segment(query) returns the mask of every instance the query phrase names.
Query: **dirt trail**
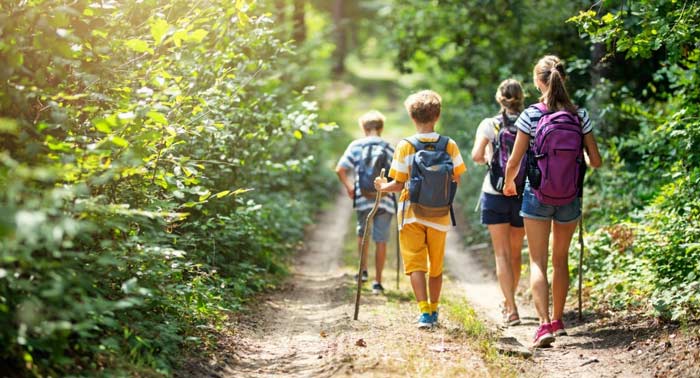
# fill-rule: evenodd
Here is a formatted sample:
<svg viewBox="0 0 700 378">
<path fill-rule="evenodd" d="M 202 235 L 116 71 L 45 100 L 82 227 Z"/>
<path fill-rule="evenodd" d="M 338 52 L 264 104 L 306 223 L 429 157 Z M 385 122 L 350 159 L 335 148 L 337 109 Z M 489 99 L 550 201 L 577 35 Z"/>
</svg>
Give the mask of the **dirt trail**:
<svg viewBox="0 0 700 378">
<path fill-rule="evenodd" d="M 354 283 L 351 270 L 342 265 L 343 244 L 355 237 L 347 235 L 352 214 L 351 201 L 339 195 L 333 208 L 321 216 L 308 235 L 306 247 L 297 257 L 293 267 L 293 274 L 284 288 L 265 297 L 245 315 L 230 326 L 236 332 L 219 340 L 218 352 L 206 361 L 193 361 L 178 377 L 305 377 L 360 376 L 376 377 L 419 376 L 431 373 L 437 376 L 490 376 L 478 352 L 473 352 L 455 326 L 444 320 L 441 327 L 431 332 L 419 332 L 416 328 L 416 310 L 414 300 L 408 296 L 408 282 L 402 277 L 400 291 L 390 290 L 383 296 L 370 295 L 368 284 L 364 287 L 359 321 L 351 320 L 354 307 Z M 394 273 L 387 267 L 385 286 L 394 288 Z"/>
<path fill-rule="evenodd" d="M 344 271 L 339 270 L 343 243 L 352 209 L 351 202 L 339 196 L 332 210 L 324 213 L 310 233 L 306 246 L 293 266 L 293 276 L 282 291 L 272 294 L 256 311 L 257 322 L 251 323 L 249 318 L 239 324 L 245 330 L 236 337 L 236 357 L 232 364 L 224 369 L 222 377 L 263 377 L 278 376 L 291 377 L 330 376 L 342 367 L 337 350 L 337 341 L 335 337 L 323 337 L 333 330 L 349 322 L 345 300 L 346 294 Z"/>
<path fill-rule="evenodd" d="M 336 376 L 389 377 L 404 376 L 473 377 L 500 376 L 502 372 L 529 377 L 655 377 L 654 364 L 669 347 L 668 335 L 663 347 L 650 344 L 650 328 L 638 328 L 633 324 L 621 326 L 608 320 L 591 318 L 580 325 L 572 314 L 565 318 L 570 336 L 558 338 L 553 348 L 536 350 L 530 360 L 509 359 L 505 368 L 489 366 L 482 360 L 483 355 L 473 349 L 461 325 L 451 323 L 449 312 L 442 317 L 440 327 L 429 332 L 416 330 L 416 307 L 407 279 L 402 277 L 400 290 L 394 290 L 394 261 L 387 261 L 385 295 L 373 296 L 365 284 L 359 321 L 352 321 L 354 291 L 353 270 L 343 264 L 343 254 L 354 253 L 354 235 L 350 235 L 352 214 L 351 202 L 340 194 L 333 207 L 324 213 L 309 231 L 305 248 L 295 259 L 292 275 L 283 288 L 263 297 L 245 314 L 234 320 L 230 327 L 231 331 L 220 338 L 217 352 L 206 361 L 194 361 L 176 375 L 183 377 L 327 377 Z M 477 254 L 491 253 L 489 248 L 465 248 L 457 231 L 448 232 L 445 269 L 448 275 L 443 291 L 446 298 L 457 299 L 464 295 L 490 328 L 528 347 L 537 322 L 532 305 L 518 298 L 523 325 L 504 329 L 500 328 L 500 292 L 492 271 Z M 394 251 L 391 241 L 388 251 Z"/>
<path fill-rule="evenodd" d="M 590 319 L 584 319 L 583 323 L 578 322 L 574 309 L 570 307 L 564 319 L 569 336 L 559 337 L 551 348 L 534 350 L 533 365 L 530 369 L 535 375 L 547 377 L 652 377 L 654 372 L 643 367 L 628 348 L 632 333 L 628 330 L 620 329 L 620 337 L 615 337 L 615 328 L 601 329 Z M 476 254 L 492 254 L 490 247 L 479 250 L 469 250 L 463 246 L 457 232 L 450 232 L 448 236 L 446 251 L 446 269 L 464 289 L 464 294 L 475 309 L 492 327 L 501 330 L 503 337 L 513 337 L 529 349 L 538 320 L 533 304 L 518 302 L 522 325 L 505 328 L 501 327 L 502 317 L 499 306 L 502 301 L 502 295 L 494 273 L 486 268 Z M 529 278 L 525 273 L 521 279 L 521 287 L 527 285 Z"/>
</svg>

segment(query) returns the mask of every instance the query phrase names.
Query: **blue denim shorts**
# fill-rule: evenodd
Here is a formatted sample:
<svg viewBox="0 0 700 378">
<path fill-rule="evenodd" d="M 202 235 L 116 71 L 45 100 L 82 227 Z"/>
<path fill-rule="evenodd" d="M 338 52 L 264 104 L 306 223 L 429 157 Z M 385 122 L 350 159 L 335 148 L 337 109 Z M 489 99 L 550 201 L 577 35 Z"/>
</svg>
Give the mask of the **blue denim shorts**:
<svg viewBox="0 0 700 378">
<path fill-rule="evenodd" d="M 507 223 L 514 227 L 523 227 L 523 219 L 519 212 L 521 209 L 522 200 L 515 197 L 509 197 L 501 195 L 497 195 L 486 193 L 482 193 L 481 200 L 481 223 L 485 225 L 496 224 L 502 224 Z"/>
<path fill-rule="evenodd" d="M 525 187 L 523 195 L 523 200 L 520 215 L 526 218 L 540 220 L 553 220 L 558 223 L 569 223 L 577 221 L 581 214 L 581 205 L 580 198 L 576 198 L 571 202 L 565 205 L 557 206 L 543 204 L 539 202 L 528 183 Z"/>
<path fill-rule="evenodd" d="M 391 221 L 393 214 L 390 213 L 380 208 L 375 215 L 373 221 L 373 228 L 371 234 L 374 242 L 387 242 L 389 238 Z M 357 211 L 357 233 L 358 237 L 362 237 L 364 234 L 364 230 L 367 217 L 371 210 Z"/>
</svg>

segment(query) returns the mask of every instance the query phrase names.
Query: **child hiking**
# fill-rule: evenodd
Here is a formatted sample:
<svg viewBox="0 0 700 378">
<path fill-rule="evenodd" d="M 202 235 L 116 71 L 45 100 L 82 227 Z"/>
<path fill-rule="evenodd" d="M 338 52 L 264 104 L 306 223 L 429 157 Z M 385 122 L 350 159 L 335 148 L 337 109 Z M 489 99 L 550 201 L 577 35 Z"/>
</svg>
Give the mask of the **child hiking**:
<svg viewBox="0 0 700 378">
<path fill-rule="evenodd" d="M 568 260 L 569 247 L 577 222 L 581 215 L 581 200 L 583 179 L 586 163 L 595 168 L 603 164 L 592 131 L 592 125 L 586 110 L 573 106 L 565 87 L 565 72 L 563 64 L 557 57 L 549 55 L 540 59 L 533 69 L 533 82 L 542 94 L 540 102 L 525 109 L 516 122 L 518 130 L 513 153 L 507 163 L 504 194 L 512 196 L 517 194 L 515 179 L 524 155 L 528 153 L 527 168 L 527 183 L 524 190 L 521 214 L 524 218 L 530 258 L 530 272 L 531 288 L 540 325 L 536 331 L 533 342 L 534 347 L 547 347 L 559 336 L 567 335 L 562 318 L 569 283 Z M 547 275 L 548 253 L 550 232 L 552 236 L 552 263 L 553 267 L 552 288 L 552 312 L 550 318 L 549 307 L 549 291 Z"/>
<path fill-rule="evenodd" d="M 404 104 L 417 130 L 417 134 L 398 143 L 389 175 L 395 181 L 387 182 L 386 178 L 375 178 L 376 189 L 385 192 L 401 192 L 398 209 L 399 238 L 405 273 L 410 279 L 420 312 L 418 328 L 430 328 L 438 323 L 438 306 L 442 284 L 443 261 L 445 249 L 446 233 L 454 223 L 452 208 L 452 202 L 460 175 L 467 171 L 457 145 L 451 138 L 435 133 L 434 129 L 441 113 L 441 98 L 436 92 L 425 90 L 409 96 Z M 425 276 L 427 272 L 429 277 L 427 285 Z"/>
<path fill-rule="evenodd" d="M 497 277 L 504 297 L 503 313 L 505 326 L 521 324 L 515 298 L 521 271 L 521 255 L 524 236 L 523 219 L 519 213 L 522 201 L 522 192 L 525 180 L 524 163 L 515 181 L 519 195 L 514 197 L 504 196 L 502 192 L 506 162 L 512 151 L 517 132 L 515 121 L 522 110 L 524 100 L 522 87 L 518 81 L 509 79 L 502 82 L 497 89 L 495 97 L 501 108 L 497 116 L 484 119 L 477 128 L 475 141 L 472 151 L 472 159 L 479 164 L 488 164 L 489 170 L 483 182 L 480 202 L 481 212 L 481 223 L 487 225 L 491 238 L 495 256 Z"/>
<path fill-rule="evenodd" d="M 362 248 L 362 239 L 368 215 L 372 208 L 375 201 L 376 193 L 374 186 L 374 179 L 378 176 L 382 169 L 388 171 L 391 164 L 394 151 L 390 144 L 381 138 L 385 119 L 379 111 L 371 111 L 359 117 L 359 125 L 362 129 L 365 136 L 350 143 L 336 166 L 336 172 L 348 195 L 352 199 L 357 214 L 357 235 L 358 251 L 362 250 L 363 256 L 359 257 L 366 263 L 361 268 L 361 278 L 363 282 L 368 280 L 367 261 L 368 248 Z M 384 290 L 382 283 L 382 274 L 386 256 L 386 248 L 392 216 L 395 211 L 394 201 L 391 196 L 385 195 L 381 199 L 377 213 L 375 214 L 371 234 L 375 244 L 375 278 L 372 288 L 374 294 L 381 294 Z"/>
</svg>

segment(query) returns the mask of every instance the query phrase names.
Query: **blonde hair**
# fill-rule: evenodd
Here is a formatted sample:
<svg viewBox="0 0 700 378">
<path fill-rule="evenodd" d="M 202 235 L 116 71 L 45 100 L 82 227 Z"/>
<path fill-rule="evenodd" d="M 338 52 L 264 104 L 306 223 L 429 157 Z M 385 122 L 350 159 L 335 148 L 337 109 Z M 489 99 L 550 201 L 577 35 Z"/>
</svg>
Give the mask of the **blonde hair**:
<svg viewBox="0 0 700 378">
<path fill-rule="evenodd" d="M 361 116 L 358 120 L 360 126 L 366 131 L 370 131 L 374 130 L 378 131 L 383 129 L 384 125 L 385 119 L 384 115 L 378 111 L 372 110 Z"/>
<path fill-rule="evenodd" d="M 557 56 L 551 55 L 547 55 L 540 59 L 533 69 L 533 77 L 536 83 L 538 80 L 546 85 L 540 100 L 546 103 L 547 107 L 552 110 L 565 110 L 574 113 L 578 110 L 572 103 L 565 86 L 566 73 L 563 64 Z"/>
<path fill-rule="evenodd" d="M 520 113 L 524 107 L 524 95 L 522 87 L 519 81 L 512 79 L 503 80 L 498 87 L 495 97 L 496 101 L 501 105 L 501 113 L 505 116 L 507 111 L 511 113 Z"/>
<path fill-rule="evenodd" d="M 416 122 L 420 124 L 427 124 L 435 122 L 439 118 L 441 110 L 441 104 L 442 100 L 439 94 L 431 90 L 423 90 L 416 93 L 412 94 L 405 100 L 404 105 L 411 118 Z"/>
</svg>

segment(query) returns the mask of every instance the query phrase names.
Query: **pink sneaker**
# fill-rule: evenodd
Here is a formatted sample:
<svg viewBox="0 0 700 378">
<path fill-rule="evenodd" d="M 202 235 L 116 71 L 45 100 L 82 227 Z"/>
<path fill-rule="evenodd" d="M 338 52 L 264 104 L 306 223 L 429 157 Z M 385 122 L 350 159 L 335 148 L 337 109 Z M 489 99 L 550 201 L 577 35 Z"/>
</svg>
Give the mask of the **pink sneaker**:
<svg viewBox="0 0 700 378">
<path fill-rule="evenodd" d="M 551 324 L 552 333 L 556 336 L 566 336 L 568 335 L 565 329 L 563 321 L 559 320 L 553 320 Z"/>
<path fill-rule="evenodd" d="M 535 348 L 541 348 L 550 346 L 555 340 L 555 338 L 552 332 L 551 324 L 546 323 L 540 325 L 537 330 L 534 337 L 533 346 Z"/>
</svg>

